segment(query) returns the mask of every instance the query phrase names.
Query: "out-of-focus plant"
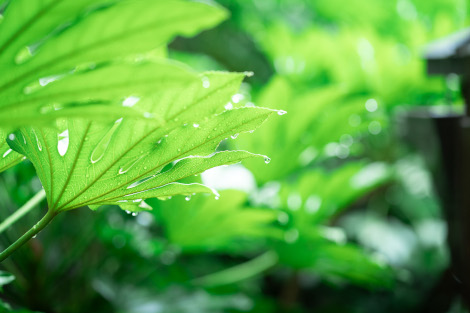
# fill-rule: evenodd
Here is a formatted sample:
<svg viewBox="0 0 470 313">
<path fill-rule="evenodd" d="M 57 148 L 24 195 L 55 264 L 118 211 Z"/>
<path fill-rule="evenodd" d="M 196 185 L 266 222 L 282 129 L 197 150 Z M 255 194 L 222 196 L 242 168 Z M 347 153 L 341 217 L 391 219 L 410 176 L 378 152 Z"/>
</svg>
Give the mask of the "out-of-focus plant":
<svg viewBox="0 0 470 313">
<path fill-rule="evenodd" d="M 77 235 L 72 226 L 61 230 L 58 222 L 39 237 L 49 249 L 43 251 L 37 247 L 31 258 L 41 256 L 45 261 L 40 270 L 53 277 L 65 277 L 58 287 L 40 279 L 25 281 L 11 263 L 4 263 L 18 278 L 7 295 L 18 302 L 27 298 L 17 290 L 36 287 L 49 296 L 64 290 L 75 281 L 85 288 L 81 296 L 67 295 L 52 305 L 43 304 L 40 299 L 29 299 L 39 307 L 74 312 L 69 303 L 99 311 L 146 312 L 272 312 L 280 309 L 290 312 L 309 312 L 313 306 L 320 312 L 392 312 L 415 309 L 446 264 L 445 227 L 426 172 L 415 158 L 403 156 L 403 148 L 391 130 L 393 109 L 403 104 L 417 105 L 455 100 L 456 80 L 452 76 L 445 81 L 426 78 L 420 54 L 422 46 L 430 40 L 466 25 L 466 8 L 460 0 L 429 2 L 424 0 L 376 1 L 237 1 L 220 0 L 232 13 L 231 19 L 217 29 L 190 40 L 178 38 L 171 46 L 169 56 L 201 70 L 232 69 L 256 73 L 239 87 L 244 75 L 206 72 L 199 76 L 171 62 L 161 60 L 162 51 L 126 59 L 125 63 L 136 67 L 161 62 L 188 80 L 184 85 L 177 85 L 178 78 L 162 77 L 160 86 L 147 95 L 122 93 L 116 104 L 133 103 L 131 115 L 145 118 L 101 119 L 94 142 L 77 161 L 92 167 L 84 176 L 69 176 L 90 191 L 77 195 L 75 188 L 63 189 L 64 199 L 48 196 L 63 209 L 89 203 L 93 206 L 116 204 L 129 211 L 129 215 L 103 208 L 94 212 L 95 219 L 86 219 L 89 212 L 77 210 L 56 217 L 87 232 L 72 249 L 68 249 Z M 135 180 L 120 189 L 111 175 L 99 178 L 94 170 L 119 158 L 113 151 L 119 151 L 135 142 L 136 138 L 126 136 L 122 129 L 125 124 L 144 134 L 149 126 L 147 119 L 161 127 L 165 152 L 157 156 L 176 156 L 182 147 L 191 147 L 193 135 L 202 130 L 215 141 L 206 152 L 211 158 L 188 158 L 176 163 L 170 157 L 164 165 L 154 159 L 141 160 L 153 146 L 143 152 L 138 149 L 124 164 L 135 170 Z M 192 195 L 194 190 L 185 189 L 180 197 L 146 186 L 154 181 L 158 188 L 162 182 L 145 170 L 162 165 L 167 178 L 185 185 L 171 185 L 180 188 L 203 188 L 200 183 L 216 188 L 245 190 L 223 190 L 218 200 L 212 195 Z M 261 107 L 276 109 L 282 117 L 268 120 L 253 134 L 239 134 L 256 128 L 249 123 L 236 127 L 231 124 L 242 120 L 233 117 L 244 111 L 272 114 Z M 40 147 L 21 144 L 21 136 L 28 134 L 34 139 L 33 128 L 22 128 L 10 144 L 25 153 L 36 165 L 49 163 L 42 158 Z M 73 79 L 92 80 L 93 75 L 124 63 L 111 62 L 91 71 L 88 67 L 40 88 L 38 94 Z M 219 183 L 209 184 L 206 172 L 201 179 L 193 176 L 206 168 L 242 161 L 244 166 L 217 167 Z M 139 212 L 144 205 L 139 195 L 126 196 L 126 192 L 140 186 L 159 198 L 146 201 L 154 210 Z M 67 137 L 69 148 L 77 148 L 69 127 L 68 137 L 55 129 L 44 129 L 54 146 Z M 177 120 L 156 109 L 159 105 L 168 110 L 189 106 L 192 98 L 196 108 Z M 245 152 L 228 152 L 229 147 L 269 155 L 266 166 Z M 42 178 L 43 183 L 68 177 L 54 171 Z M 181 147 L 169 139 L 181 132 L 189 139 Z M 4 173 L 5 181 L 11 182 L 19 169 L 15 167 Z M 19 257 L 14 260 L 27 269 L 33 263 Z M 73 104 L 63 112 L 93 108 Z M 12 152 L 8 156 L 13 165 L 23 157 Z M 126 167 L 116 162 L 114 170 L 123 172 Z M 38 136 L 42 149 L 47 142 Z M 63 174 L 75 171 L 64 166 Z M 63 241 L 52 235 L 62 232 Z M 96 188 L 95 180 L 107 188 Z"/>
</svg>

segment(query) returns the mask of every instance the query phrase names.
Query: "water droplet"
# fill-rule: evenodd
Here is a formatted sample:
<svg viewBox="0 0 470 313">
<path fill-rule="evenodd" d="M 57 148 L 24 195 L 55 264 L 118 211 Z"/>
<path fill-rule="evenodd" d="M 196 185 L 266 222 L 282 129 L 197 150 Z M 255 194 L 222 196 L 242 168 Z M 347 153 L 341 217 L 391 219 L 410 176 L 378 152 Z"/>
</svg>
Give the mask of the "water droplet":
<svg viewBox="0 0 470 313">
<path fill-rule="evenodd" d="M 3 154 L 3 158 L 4 158 L 13 151 L 11 150 L 13 149 L 9 149 Z"/>
<path fill-rule="evenodd" d="M 198 128 L 199 126 L 200 125 L 196 123 L 192 125 L 194 126 L 192 127 Z"/>
<path fill-rule="evenodd" d="M 132 212 L 128 210 L 126 210 L 125 211 L 127 214 L 131 214 Z"/>
<path fill-rule="evenodd" d="M 137 159 L 133 159 L 128 162 L 119 169 L 118 173 L 120 174 L 124 174 L 130 170 L 136 164 L 148 155 L 151 153 L 149 152 L 146 153 L 142 155 L 138 158 Z"/>
<path fill-rule="evenodd" d="M 64 75 L 57 75 L 53 76 L 45 77 L 39 79 L 39 85 L 43 87 L 57 80 L 63 76 Z"/>
<path fill-rule="evenodd" d="M 219 200 L 220 196 L 218 195 L 216 195 L 215 198 L 215 200 Z"/>
<path fill-rule="evenodd" d="M 279 115 L 283 115 L 287 113 L 286 111 L 282 110 L 278 110 L 277 113 Z"/>
<path fill-rule="evenodd" d="M 190 201 L 191 200 L 191 196 L 186 196 L 185 199 L 186 201 Z"/>
<path fill-rule="evenodd" d="M 230 102 L 229 102 L 223 107 L 227 110 L 229 110 L 233 109 L 233 104 Z"/>
<path fill-rule="evenodd" d="M 202 84 L 203 88 L 209 88 L 210 86 L 210 82 L 208 78 L 206 77 L 202 77 Z"/>
<path fill-rule="evenodd" d="M 33 56 L 30 47 L 23 47 L 18 53 L 15 57 L 15 63 L 17 64 L 21 64 L 25 62 L 31 58 Z"/>
<path fill-rule="evenodd" d="M 127 98 L 126 97 L 122 103 L 123 106 L 128 107 L 133 107 L 140 99 L 139 97 L 131 96 Z"/>
<path fill-rule="evenodd" d="M 37 234 L 32 237 L 32 238 L 36 238 L 37 236 Z"/>
<path fill-rule="evenodd" d="M 104 155 L 111 141 L 112 137 L 120 125 L 122 121 L 122 118 L 119 118 L 114 124 L 111 128 L 106 134 L 100 141 L 92 152 L 90 160 L 91 160 L 91 163 L 95 163 L 99 161 Z"/>
<path fill-rule="evenodd" d="M 267 164 L 270 163 L 271 159 L 269 157 L 265 156 L 264 158 L 264 162 Z"/>
<path fill-rule="evenodd" d="M 16 136 L 15 138 L 15 134 L 12 133 L 8 135 L 9 140 L 13 141 L 14 139 L 15 141 Z"/>
<path fill-rule="evenodd" d="M 231 136 L 232 139 L 236 139 L 239 135 L 237 132 L 236 134 L 232 135 Z"/>
<path fill-rule="evenodd" d="M 133 217 L 134 215 L 134 217 L 138 215 L 138 213 L 137 212 L 133 212 L 132 215 Z"/>
<path fill-rule="evenodd" d="M 244 95 L 242 94 L 237 94 L 233 95 L 231 99 L 232 99 L 233 103 L 238 103 L 242 100 L 244 99 Z"/>
<path fill-rule="evenodd" d="M 37 144 L 39 151 L 42 151 L 42 146 L 37 135 L 35 131 L 33 129 L 33 132 L 35 136 L 37 143 Z"/>
<path fill-rule="evenodd" d="M 57 148 L 60 155 L 63 156 L 65 155 L 68 149 L 69 143 L 69 135 L 68 130 L 65 130 L 65 131 L 59 134 L 58 135 L 58 143 Z"/>
</svg>

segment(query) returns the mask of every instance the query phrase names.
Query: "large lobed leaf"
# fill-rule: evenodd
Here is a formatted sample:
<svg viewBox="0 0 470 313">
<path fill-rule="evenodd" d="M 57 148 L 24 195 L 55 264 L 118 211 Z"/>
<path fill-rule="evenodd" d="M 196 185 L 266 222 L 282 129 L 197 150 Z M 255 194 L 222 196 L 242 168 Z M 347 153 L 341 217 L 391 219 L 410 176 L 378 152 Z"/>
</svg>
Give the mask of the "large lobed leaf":
<svg viewBox="0 0 470 313">
<path fill-rule="evenodd" d="M 200 3 L 174 0 L 170 1 L 155 1 L 145 0 L 123 1 L 98 10 L 92 10 L 87 14 L 83 14 L 85 9 L 91 5 L 96 6 L 104 1 L 81 0 L 72 2 L 63 0 L 33 1 L 17 0 L 7 7 L 4 20 L 0 26 L 0 32 L 3 39 L 0 43 L 0 72 L 9 74 L 0 76 L 0 93 L 2 100 L 0 104 L 0 123 L 3 127 L 28 124 L 31 120 L 23 121 L 23 114 L 33 109 L 37 116 L 44 102 L 31 100 L 24 104 L 25 88 L 39 79 L 61 74 L 68 73 L 80 64 L 104 62 L 128 55 L 146 52 L 165 44 L 176 35 L 193 35 L 205 28 L 213 26 L 225 18 L 226 12 L 217 7 Z M 33 55 L 20 62 L 16 57 L 20 50 L 34 44 Z M 67 21 L 73 25 L 53 34 L 49 33 Z M 116 77 L 124 80 L 120 83 L 127 83 L 132 80 L 133 75 L 123 77 L 126 72 Z M 53 98 L 49 98 L 48 103 L 57 101 Z M 16 105 L 19 99 L 22 105 Z"/>
<path fill-rule="evenodd" d="M 45 189 L 50 209 L 59 212 L 87 205 L 94 207 L 106 204 L 117 204 L 130 211 L 141 210 L 144 206 L 142 199 L 158 197 L 163 198 L 179 194 L 190 195 L 197 192 L 213 192 L 210 188 L 197 184 L 184 184 L 177 181 L 216 166 L 235 163 L 257 155 L 244 151 L 228 151 L 214 152 L 221 141 L 234 134 L 253 130 L 275 111 L 267 109 L 246 107 L 226 111 L 224 106 L 239 87 L 244 74 L 205 73 L 203 79 L 174 66 L 175 78 L 155 86 L 151 97 L 145 92 L 134 94 L 134 101 L 145 95 L 134 106 L 135 110 L 143 112 L 150 118 L 146 121 L 125 117 L 109 123 L 76 119 L 60 120 L 56 128 L 23 127 L 8 138 L 8 142 L 11 147 L 31 160 Z"/>
<path fill-rule="evenodd" d="M 120 0 L 16 0 L 0 4 L 6 6 L 0 26 L 0 72 L 5 74 L 0 77 L 0 135 L 0 172 L 20 162 L 24 158 L 7 146 L 5 132 L 24 125 L 44 126 L 61 117 L 79 117 L 110 120 L 125 116 L 137 116 L 136 112 L 120 105 L 120 101 L 134 93 L 143 94 L 162 82 L 175 79 L 173 72 L 157 64 L 115 64 L 110 61 L 130 55 L 141 54 L 166 44 L 176 35 L 193 35 L 218 23 L 226 17 L 226 12 L 218 6 L 178 0 L 165 1 L 135 0 L 124 1 Z M 76 74 L 88 70 L 86 76 Z M 108 104 L 117 104 L 110 109 Z"/>
</svg>

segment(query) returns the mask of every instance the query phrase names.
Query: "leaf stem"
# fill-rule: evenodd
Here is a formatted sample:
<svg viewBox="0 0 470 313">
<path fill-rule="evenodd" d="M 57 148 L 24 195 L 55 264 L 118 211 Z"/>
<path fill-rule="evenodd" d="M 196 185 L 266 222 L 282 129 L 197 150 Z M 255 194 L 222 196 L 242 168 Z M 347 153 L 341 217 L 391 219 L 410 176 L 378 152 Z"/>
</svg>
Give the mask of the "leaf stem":
<svg viewBox="0 0 470 313">
<path fill-rule="evenodd" d="M 7 218 L 1 223 L 0 224 L 0 234 L 30 211 L 41 201 L 45 198 L 46 194 L 44 189 L 42 189 L 34 196 L 19 209 Z"/>
<path fill-rule="evenodd" d="M 44 217 L 29 230 L 16 241 L 7 248 L 2 252 L 0 254 L 0 263 L 3 261 L 15 251 L 40 232 L 44 227 L 48 225 L 51 221 L 58 213 L 52 210 L 51 210 L 46 213 Z"/>
<path fill-rule="evenodd" d="M 267 251 L 267 252 L 251 260 L 233 267 L 192 280 L 192 283 L 205 286 L 206 287 L 212 287 L 226 285 L 230 284 L 250 278 L 274 266 L 278 262 L 278 257 L 276 253 L 272 251 Z"/>
</svg>

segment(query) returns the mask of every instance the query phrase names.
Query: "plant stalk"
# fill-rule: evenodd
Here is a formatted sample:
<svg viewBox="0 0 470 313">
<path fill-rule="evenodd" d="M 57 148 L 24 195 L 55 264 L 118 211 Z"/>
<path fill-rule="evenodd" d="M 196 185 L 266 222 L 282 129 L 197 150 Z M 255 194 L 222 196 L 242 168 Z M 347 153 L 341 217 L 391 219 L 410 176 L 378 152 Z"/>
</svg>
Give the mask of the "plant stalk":
<svg viewBox="0 0 470 313">
<path fill-rule="evenodd" d="M 45 198 L 46 194 L 44 189 L 42 189 L 34 196 L 20 208 L 1 223 L 0 224 L 0 234 L 17 221 L 30 211 L 41 201 Z"/>
<path fill-rule="evenodd" d="M 51 221 L 58 213 L 54 211 L 48 211 L 43 218 L 30 229 L 16 241 L 7 248 L 2 252 L 0 254 L 0 263 L 3 261 L 15 251 L 40 232 L 44 227 L 48 225 Z"/>
</svg>

